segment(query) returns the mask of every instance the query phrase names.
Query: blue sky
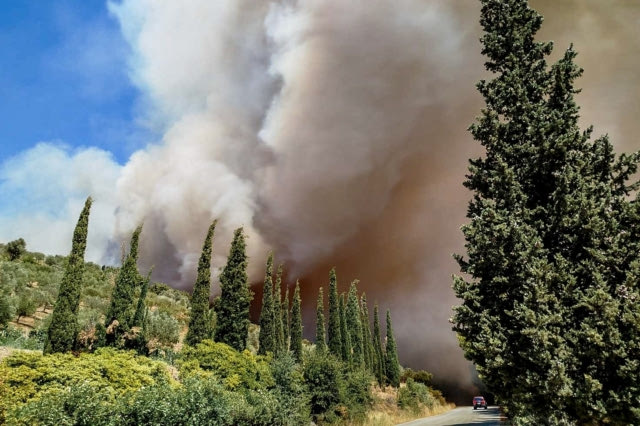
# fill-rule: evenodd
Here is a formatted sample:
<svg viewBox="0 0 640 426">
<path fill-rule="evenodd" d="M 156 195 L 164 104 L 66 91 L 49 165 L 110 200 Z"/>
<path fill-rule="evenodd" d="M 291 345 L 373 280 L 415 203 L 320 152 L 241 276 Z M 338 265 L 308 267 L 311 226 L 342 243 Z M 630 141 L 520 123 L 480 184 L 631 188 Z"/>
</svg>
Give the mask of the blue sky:
<svg viewBox="0 0 640 426">
<path fill-rule="evenodd" d="M 130 154 L 149 140 L 149 133 L 135 121 L 138 93 L 127 77 L 127 63 L 128 47 L 121 35 L 118 22 L 109 14 L 105 0 L 57 0 L 51 1 L 16 0 L 2 3 L 0 14 L 0 163 L 41 142 L 65 144 L 69 148 L 95 146 L 111 152 L 118 163 L 125 163 Z"/>
</svg>

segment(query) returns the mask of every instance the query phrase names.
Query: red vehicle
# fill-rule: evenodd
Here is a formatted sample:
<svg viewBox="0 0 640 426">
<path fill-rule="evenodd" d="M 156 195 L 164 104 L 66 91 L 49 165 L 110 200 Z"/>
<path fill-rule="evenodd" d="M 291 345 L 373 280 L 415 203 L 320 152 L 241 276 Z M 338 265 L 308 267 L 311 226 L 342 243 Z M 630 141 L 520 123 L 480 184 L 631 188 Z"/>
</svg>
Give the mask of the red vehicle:
<svg viewBox="0 0 640 426">
<path fill-rule="evenodd" d="M 478 409 L 479 408 L 484 408 L 485 410 L 488 408 L 485 400 L 484 397 L 480 396 L 477 396 L 473 398 L 473 404 L 474 410 Z"/>
</svg>

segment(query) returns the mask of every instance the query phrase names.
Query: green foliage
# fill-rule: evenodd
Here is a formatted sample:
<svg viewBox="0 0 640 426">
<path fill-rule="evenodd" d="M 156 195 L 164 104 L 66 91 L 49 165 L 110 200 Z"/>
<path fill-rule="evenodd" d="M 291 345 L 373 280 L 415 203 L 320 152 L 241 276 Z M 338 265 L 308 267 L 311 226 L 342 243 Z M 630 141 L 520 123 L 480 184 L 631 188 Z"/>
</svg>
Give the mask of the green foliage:
<svg viewBox="0 0 640 426">
<path fill-rule="evenodd" d="M 310 397 L 310 403 L 311 413 L 319 420 L 325 419 L 330 420 L 334 418 L 339 409 L 339 405 L 343 403 L 345 399 L 345 384 L 343 374 L 344 367 L 342 363 L 331 354 L 324 352 L 317 352 L 310 355 L 304 364 L 304 378 L 307 385 L 307 391 Z"/>
<path fill-rule="evenodd" d="M 277 353 L 279 353 L 286 350 L 285 345 L 285 330 L 284 332 L 285 325 L 282 308 L 283 303 L 281 299 L 282 297 L 281 291 L 282 281 L 283 266 L 281 263 L 277 269 L 276 280 L 274 284 L 273 298 L 274 302 L 273 316 L 274 318 L 276 342 L 275 348 Z"/>
<path fill-rule="evenodd" d="M 477 84 L 486 104 L 470 131 L 486 150 L 485 157 L 471 160 L 466 187 L 475 192 L 467 210 L 470 223 L 463 227 L 467 256 L 456 257 L 466 278 L 456 276 L 453 289 L 463 303 L 455 309 L 454 327 L 466 357 L 474 362 L 485 384 L 506 405 L 515 424 L 640 424 L 640 414 L 636 408 L 640 399 L 640 316 L 638 268 L 640 210 L 636 192 L 638 185 L 630 180 L 638 168 L 638 154 L 616 156 L 606 136 L 591 142 L 591 127 L 583 132 L 579 127 L 574 83 L 583 71 L 574 64 L 576 53 L 571 46 L 551 68 L 546 61 L 553 44 L 534 40 L 543 18 L 523 0 L 483 0 L 480 22 L 484 30 L 482 41 L 487 68 L 495 77 Z"/>
<path fill-rule="evenodd" d="M 364 367 L 364 343 L 362 337 L 361 311 L 357 291 L 357 280 L 352 282 L 348 296 L 348 299 L 346 309 L 346 325 L 352 350 L 351 360 L 355 367 Z"/>
<path fill-rule="evenodd" d="M 215 219 L 208 230 L 203 246 L 201 255 L 198 266 L 196 283 L 194 285 L 191 301 L 191 313 L 188 332 L 185 339 L 186 343 L 192 346 L 206 339 L 212 338 L 213 334 L 209 312 L 209 303 L 211 282 L 211 268 L 212 242 L 217 222 Z"/>
<path fill-rule="evenodd" d="M 332 268 L 329 276 L 329 308 L 328 331 L 328 348 L 331 353 L 338 357 L 342 357 L 342 340 L 340 322 L 340 316 L 338 296 L 337 285 L 337 280 L 335 268 Z"/>
<path fill-rule="evenodd" d="M 342 358 L 343 362 L 350 363 L 352 358 L 351 357 L 351 346 L 350 335 L 347 326 L 346 313 L 345 298 L 344 293 L 339 296 L 339 305 L 340 325 L 342 341 L 341 347 L 342 349 Z"/>
<path fill-rule="evenodd" d="M 283 351 L 286 352 L 289 350 L 290 335 L 290 331 L 291 325 L 290 326 L 289 305 L 289 289 L 287 286 L 284 299 L 282 301 L 281 312 L 282 316 L 283 336 Z"/>
<path fill-rule="evenodd" d="M 421 383 L 426 385 L 430 385 L 432 380 L 433 376 L 432 374 L 425 370 L 421 370 L 415 371 L 409 368 L 405 368 L 402 373 L 400 378 L 401 382 L 406 382 L 410 379 L 417 383 Z"/>
<path fill-rule="evenodd" d="M 322 352 L 326 351 L 325 329 L 324 318 L 323 291 L 322 287 L 320 287 L 318 296 L 316 314 L 316 351 Z"/>
<path fill-rule="evenodd" d="M 12 241 L 7 244 L 5 249 L 9 257 L 9 261 L 14 261 L 20 258 L 26 251 L 26 243 L 23 238 L 19 238 L 19 239 Z"/>
<path fill-rule="evenodd" d="M 247 260 L 244 233 L 241 227 L 235 231 L 226 266 L 220 276 L 220 283 L 221 291 L 220 302 L 216 306 L 217 321 L 215 335 L 217 341 L 228 344 L 235 349 L 240 351 L 246 348 L 246 344 L 249 324 L 249 309 L 253 294 L 249 288 L 247 272 Z"/>
<path fill-rule="evenodd" d="M 65 352 L 70 351 L 74 346 L 78 329 L 77 316 L 81 293 L 83 275 L 85 267 L 84 258 L 87 237 L 89 216 L 92 200 L 89 196 L 81 213 L 74 231 L 71 252 L 65 270 L 56 301 L 44 348 L 44 353 Z"/>
<path fill-rule="evenodd" d="M 97 389 L 102 389 L 111 393 L 114 398 L 134 390 L 157 383 L 169 383 L 171 379 L 163 363 L 136 356 L 131 352 L 118 351 L 108 348 L 102 348 L 92 354 L 86 353 L 75 356 L 69 353 L 57 353 L 46 355 L 34 352 L 18 352 L 4 359 L 0 364 L 0 390 L 4 386 L 5 392 L 0 392 L 0 414 L 31 400 L 39 399 L 45 395 L 59 393 L 87 382 Z"/>
<path fill-rule="evenodd" d="M 365 293 L 362 293 L 360 300 L 362 329 L 363 351 L 364 359 L 366 368 L 371 372 L 374 372 L 374 352 L 373 341 L 371 333 L 368 309 L 366 297 Z"/>
<path fill-rule="evenodd" d="M 229 389 L 265 389 L 274 385 L 274 381 L 269 368 L 269 358 L 261 356 L 255 356 L 246 350 L 239 352 L 226 344 L 205 340 L 194 347 L 186 346 L 181 353 L 178 362 L 181 377 L 204 376 L 214 376 Z"/>
<path fill-rule="evenodd" d="M 135 313 L 133 318 L 132 325 L 135 326 L 142 326 L 147 308 L 145 301 L 151 277 L 151 272 L 150 270 L 145 280 L 143 280 L 139 297 Z"/>
<path fill-rule="evenodd" d="M 397 402 L 399 407 L 410 410 L 417 414 L 421 412 L 424 408 L 432 409 L 437 402 L 436 398 L 432 394 L 429 388 L 425 384 L 414 381 L 412 378 L 407 378 L 406 386 L 399 388 Z"/>
<path fill-rule="evenodd" d="M 35 313 L 37 306 L 30 293 L 31 292 L 23 291 L 19 296 L 15 314 L 18 322 L 21 317 L 33 315 Z"/>
<path fill-rule="evenodd" d="M 303 358 L 302 345 L 302 335 L 303 329 L 301 311 L 301 304 L 299 282 L 296 282 L 291 311 L 291 327 L 290 334 L 291 338 L 290 347 L 294 357 L 299 362 L 301 362 Z"/>
<path fill-rule="evenodd" d="M 387 309 L 386 318 L 386 346 L 385 367 L 386 377 L 389 384 L 395 387 L 398 387 L 400 383 L 400 368 L 398 358 L 396 342 L 395 342 L 391 320 L 390 311 Z"/>
<path fill-rule="evenodd" d="M 11 320 L 14 314 L 12 307 L 9 302 L 7 295 L 0 295 L 0 329 L 4 329 Z"/>
<path fill-rule="evenodd" d="M 374 307 L 374 331 L 373 342 L 375 358 L 374 373 L 379 385 L 383 385 L 385 382 L 385 351 L 383 353 L 380 327 L 378 306 L 377 303 Z"/>
<path fill-rule="evenodd" d="M 179 339 L 180 325 L 178 321 L 173 317 L 163 312 L 154 311 L 147 315 L 144 331 L 144 336 L 148 343 L 149 348 L 152 352 L 157 349 L 161 348 L 162 349 L 172 348 L 174 344 L 178 343 Z"/>
<path fill-rule="evenodd" d="M 345 403 L 348 409 L 347 416 L 352 419 L 359 420 L 363 420 L 367 411 L 372 405 L 374 401 L 371 389 L 374 378 L 369 371 L 361 369 L 357 369 L 352 371 L 348 371 L 345 376 Z"/>
<path fill-rule="evenodd" d="M 9 325 L 8 327 L 0 330 L 0 346 L 12 347 L 14 348 L 32 350 L 42 350 L 46 336 L 46 332 L 40 329 L 32 330 L 27 336 L 24 332 Z"/>
<path fill-rule="evenodd" d="M 108 345 L 116 347 L 123 347 L 125 335 L 133 325 L 133 321 L 136 307 L 134 303 L 135 291 L 141 281 L 137 266 L 138 244 L 140 234 L 142 230 L 142 226 L 138 226 L 132 235 L 130 246 L 130 251 L 124 262 L 122 267 L 117 275 L 109 308 L 106 314 L 105 326 L 107 330 L 106 340 Z"/>
<path fill-rule="evenodd" d="M 259 345 L 258 353 L 263 355 L 269 352 L 275 354 L 277 340 L 275 323 L 274 302 L 272 293 L 273 285 L 272 281 L 273 265 L 273 254 L 270 253 L 267 260 L 266 267 L 263 289 L 262 306 L 260 316 L 260 322 Z"/>
<path fill-rule="evenodd" d="M 310 413 L 309 398 L 304 380 L 302 368 L 295 360 L 291 353 L 285 352 L 279 354 L 271 363 L 271 370 L 275 384 L 274 393 L 280 406 L 279 410 L 280 414 L 279 424 L 288 425 L 301 425 L 309 423 Z"/>
</svg>

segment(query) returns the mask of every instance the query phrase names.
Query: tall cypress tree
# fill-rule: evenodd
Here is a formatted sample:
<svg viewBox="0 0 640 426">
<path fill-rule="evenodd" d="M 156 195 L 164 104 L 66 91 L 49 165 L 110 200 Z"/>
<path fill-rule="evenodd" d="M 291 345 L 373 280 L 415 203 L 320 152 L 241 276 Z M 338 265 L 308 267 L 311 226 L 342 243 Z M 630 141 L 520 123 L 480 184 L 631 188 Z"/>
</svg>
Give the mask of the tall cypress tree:
<svg viewBox="0 0 640 426">
<path fill-rule="evenodd" d="M 323 291 L 322 287 L 320 287 L 318 296 L 316 314 L 316 350 L 319 352 L 325 352 L 326 350 L 325 329 L 324 312 L 323 295 Z"/>
<path fill-rule="evenodd" d="M 82 282 L 85 264 L 84 262 L 90 210 L 92 203 L 92 198 L 88 197 L 79 218 L 74 231 L 71 250 L 54 307 L 44 346 L 44 353 L 66 352 L 72 350 L 75 344 L 78 330 L 77 316 L 80 299 Z"/>
<path fill-rule="evenodd" d="M 335 268 L 332 268 L 330 272 L 329 287 L 329 309 L 328 332 L 328 345 L 329 351 L 338 357 L 338 358 L 342 356 L 342 339 L 340 325 L 340 317 L 337 284 L 337 280 Z"/>
<path fill-rule="evenodd" d="M 339 298 L 339 303 L 340 325 L 342 341 L 341 347 L 342 349 L 341 357 L 344 362 L 350 363 L 352 359 L 352 349 L 350 337 L 347 326 L 347 319 L 345 301 L 345 296 L 343 292 Z"/>
<path fill-rule="evenodd" d="M 241 351 L 245 349 L 250 321 L 249 316 L 250 305 L 253 295 L 249 287 L 247 272 L 247 262 L 245 238 L 242 227 L 235 230 L 234 235 L 227 262 L 220 276 L 221 293 L 219 302 L 216 306 L 216 316 L 217 320 L 215 333 L 215 337 L 218 342 L 225 343 L 237 350 Z"/>
<path fill-rule="evenodd" d="M 275 325 L 276 347 L 276 352 L 281 352 L 285 350 L 285 337 L 282 307 L 282 295 L 281 290 L 282 282 L 283 264 L 278 265 L 273 295 L 274 295 L 274 321 Z"/>
<path fill-rule="evenodd" d="M 212 243 L 217 223 L 215 219 L 211 224 L 206 235 L 201 253 L 197 270 L 197 277 L 194 286 L 191 298 L 191 314 L 188 331 L 184 341 L 189 345 L 194 346 L 206 339 L 211 339 L 213 332 L 211 328 L 211 322 L 209 308 L 209 302 L 211 290 L 211 271 Z"/>
<path fill-rule="evenodd" d="M 289 288 L 287 287 L 285 292 L 285 296 L 282 302 L 282 308 L 281 306 L 283 328 L 284 332 L 283 349 L 285 352 L 289 350 L 290 334 L 290 327 L 291 329 L 289 314 Z"/>
<path fill-rule="evenodd" d="M 262 307 L 260 317 L 259 348 L 258 353 L 263 355 L 269 352 L 274 353 L 276 349 L 277 339 L 276 334 L 274 307 L 275 303 L 272 293 L 273 285 L 272 281 L 273 269 L 273 254 L 270 253 L 267 260 L 263 289 Z"/>
<path fill-rule="evenodd" d="M 143 281 L 137 305 L 132 324 L 132 326 L 136 327 L 142 327 L 144 324 L 144 320 L 146 313 L 147 309 L 145 303 L 146 296 L 148 291 L 149 283 L 150 283 L 152 270 L 150 270 L 146 277 Z"/>
<path fill-rule="evenodd" d="M 382 349 L 382 344 L 380 326 L 379 317 L 378 306 L 379 305 L 375 304 L 374 309 L 374 334 L 373 339 L 375 358 L 375 373 L 378 383 L 382 386 L 385 381 L 385 354 Z"/>
<path fill-rule="evenodd" d="M 132 234 L 130 246 L 130 251 L 116 278 L 115 286 L 113 291 L 109 308 L 106 315 L 105 325 L 107 329 L 106 343 L 111 346 L 120 346 L 124 343 L 121 340 L 125 333 L 128 332 L 133 325 L 133 321 L 137 305 L 134 301 L 135 295 L 135 289 L 140 283 L 141 278 L 137 268 L 138 245 L 139 239 L 142 229 L 142 224 Z"/>
<path fill-rule="evenodd" d="M 638 187 L 627 182 L 638 166 L 638 155 L 616 157 L 606 137 L 590 142 L 591 129 L 579 131 L 574 82 L 582 72 L 573 62 L 576 54 L 571 47 L 550 69 L 545 61 L 552 48 L 551 43 L 536 42 L 534 38 L 542 23 L 542 17 L 523 0 L 482 0 L 483 53 L 488 57 L 486 67 L 496 78 L 477 84 L 486 104 L 470 133 L 486 148 L 486 157 L 472 160 L 466 186 L 475 193 L 468 210 L 469 224 L 463 227 L 468 257 L 457 256 L 461 269 L 470 279 L 456 277 L 453 288 L 463 304 L 455 309 L 454 325 L 466 357 L 474 362 L 485 383 L 507 407 L 516 422 L 560 424 L 634 424 L 640 422 L 640 413 L 631 409 L 640 396 L 640 366 L 628 361 L 639 357 L 640 336 L 631 318 L 640 318 L 639 304 L 629 302 L 640 297 L 634 270 L 639 258 L 633 241 L 638 235 L 637 201 L 629 197 Z"/>
<path fill-rule="evenodd" d="M 363 292 L 360 299 L 361 313 L 363 348 L 364 359 L 366 368 L 373 373 L 375 373 L 374 365 L 373 342 L 371 332 L 367 302 L 365 293 Z"/>
<path fill-rule="evenodd" d="M 357 286 L 358 280 L 354 280 L 351 285 L 348 297 L 346 312 L 346 324 L 352 349 L 352 361 L 355 366 L 360 367 L 364 367 L 364 352 L 362 334 L 361 312 L 358 295 L 357 294 Z"/>
<path fill-rule="evenodd" d="M 400 383 L 400 370 L 396 344 L 392 327 L 390 312 L 391 311 L 387 310 L 386 317 L 386 355 L 385 359 L 386 363 L 386 376 L 389 384 L 395 387 L 398 387 Z"/>
<path fill-rule="evenodd" d="M 302 362 L 302 335 L 303 329 L 301 311 L 301 304 L 299 282 L 296 282 L 296 285 L 293 297 L 291 312 L 291 327 L 290 334 L 291 338 L 290 349 L 292 352 L 294 357 L 298 362 Z"/>
</svg>

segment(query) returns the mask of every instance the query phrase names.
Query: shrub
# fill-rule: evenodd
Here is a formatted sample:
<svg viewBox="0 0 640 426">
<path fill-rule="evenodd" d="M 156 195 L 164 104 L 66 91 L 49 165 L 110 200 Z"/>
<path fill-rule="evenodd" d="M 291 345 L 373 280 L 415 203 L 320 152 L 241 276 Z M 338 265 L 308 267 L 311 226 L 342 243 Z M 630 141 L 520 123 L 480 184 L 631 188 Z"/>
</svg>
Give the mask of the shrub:
<svg viewBox="0 0 640 426">
<path fill-rule="evenodd" d="M 13 309 L 9 302 L 7 295 L 0 295 L 0 329 L 4 329 L 13 317 L 14 313 L 13 314 Z"/>
<path fill-rule="evenodd" d="M 398 406 L 401 408 L 410 410 L 417 413 L 421 411 L 424 408 L 433 408 L 436 401 L 429 388 L 425 385 L 414 381 L 413 379 L 409 378 L 406 383 L 406 386 L 398 389 Z"/>
<path fill-rule="evenodd" d="M 176 319 L 164 312 L 153 312 L 148 315 L 145 333 L 145 337 L 153 347 L 153 349 L 162 348 L 170 348 L 179 341 L 179 337 L 180 327 L 179 323 Z"/>
<path fill-rule="evenodd" d="M 10 242 L 6 246 L 6 251 L 9 257 L 9 261 L 14 261 L 20 258 L 26 251 L 26 242 L 21 238 Z"/>
<path fill-rule="evenodd" d="M 310 406 L 311 412 L 316 419 L 324 419 L 330 421 L 335 418 L 338 406 L 344 402 L 345 386 L 342 372 L 345 368 L 343 364 L 332 354 L 328 353 L 312 353 L 308 357 L 304 366 L 304 377 L 307 387 L 307 391 L 310 396 Z"/>
<path fill-rule="evenodd" d="M 309 397 L 304 381 L 304 378 L 301 366 L 296 363 L 291 353 L 287 352 L 278 355 L 271 363 L 271 370 L 275 384 L 274 394 L 280 405 L 279 416 L 279 423 L 285 425 L 299 425 L 308 424 L 310 416 Z"/>
<path fill-rule="evenodd" d="M 33 315 L 35 312 L 37 307 L 35 302 L 31 296 L 31 294 L 26 292 L 21 293 L 19 297 L 16 309 L 17 322 L 21 317 Z"/>
<path fill-rule="evenodd" d="M 373 403 L 373 396 L 371 390 L 372 383 L 374 379 L 370 372 L 363 370 L 355 370 L 347 373 L 345 377 L 345 400 L 348 410 L 348 418 L 363 420 L 366 413 Z"/>
<path fill-rule="evenodd" d="M 274 385 L 274 381 L 270 371 L 268 362 L 270 358 L 262 356 L 256 356 L 247 351 L 239 352 L 224 343 L 219 343 L 209 340 L 205 340 L 194 347 L 185 346 L 177 363 L 181 377 L 202 376 L 212 376 L 217 378 L 224 384 L 226 388 L 232 390 L 241 388 L 250 389 L 265 389 Z"/>
<path fill-rule="evenodd" d="M 429 372 L 425 370 L 421 370 L 415 371 L 409 368 L 405 368 L 401 376 L 401 382 L 406 382 L 410 378 L 414 380 L 415 382 L 424 384 L 428 386 L 431 384 L 432 379 L 433 375 Z"/>
</svg>

